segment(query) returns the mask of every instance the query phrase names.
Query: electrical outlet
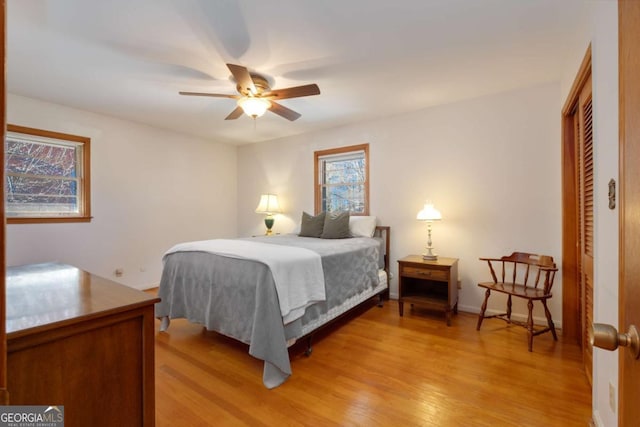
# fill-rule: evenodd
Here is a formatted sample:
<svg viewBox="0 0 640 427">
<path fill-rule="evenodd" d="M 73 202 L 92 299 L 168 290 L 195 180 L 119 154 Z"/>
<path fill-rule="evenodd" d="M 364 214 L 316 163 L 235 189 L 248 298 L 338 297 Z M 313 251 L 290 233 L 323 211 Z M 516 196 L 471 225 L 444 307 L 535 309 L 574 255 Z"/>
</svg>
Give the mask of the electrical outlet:
<svg viewBox="0 0 640 427">
<path fill-rule="evenodd" d="M 609 404 L 610 408 L 613 413 L 616 413 L 616 403 L 615 392 L 615 388 L 612 383 L 609 383 Z"/>
<path fill-rule="evenodd" d="M 461 280 L 458 280 L 457 283 L 457 288 L 460 289 L 462 288 L 462 284 Z"/>
</svg>

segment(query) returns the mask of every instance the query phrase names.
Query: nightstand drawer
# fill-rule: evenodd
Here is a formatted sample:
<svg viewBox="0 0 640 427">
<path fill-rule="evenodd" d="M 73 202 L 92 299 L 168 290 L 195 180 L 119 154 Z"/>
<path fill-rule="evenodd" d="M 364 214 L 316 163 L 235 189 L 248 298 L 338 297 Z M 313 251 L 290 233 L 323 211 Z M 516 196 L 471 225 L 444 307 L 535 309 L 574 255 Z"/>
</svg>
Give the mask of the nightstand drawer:
<svg viewBox="0 0 640 427">
<path fill-rule="evenodd" d="M 404 265 L 400 274 L 404 276 L 422 279 L 444 281 L 449 281 L 449 272 L 442 270 L 436 270 L 420 268 L 405 266 Z"/>
</svg>

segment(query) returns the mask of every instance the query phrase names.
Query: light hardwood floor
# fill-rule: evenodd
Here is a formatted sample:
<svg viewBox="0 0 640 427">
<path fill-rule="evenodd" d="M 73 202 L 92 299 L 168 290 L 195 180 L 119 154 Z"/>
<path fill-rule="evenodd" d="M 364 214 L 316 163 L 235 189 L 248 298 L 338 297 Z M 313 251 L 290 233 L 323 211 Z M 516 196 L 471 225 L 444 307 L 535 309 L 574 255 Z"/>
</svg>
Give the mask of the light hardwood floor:
<svg viewBox="0 0 640 427">
<path fill-rule="evenodd" d="M 553 341 L 550 333 L 535 337 L 533 352 L 527 352 L 526 330 L 495 319 L 485 320 L 481 331 L 475 331 L 476 315 L 461 313 L 454 317 L 450 328 L 446 326 L 443 316 L 417 309 L 410 311 L 405 308 L 405 317 L 399 318 L 397 302 L 388 300 L 383 308 L 373 306 L 358 315 L 337 323 L 315 340 L 313 354 L 308 358 L 303 355 L 304 346 L 290 349 L 293 375 L 277 389 L 269 390 L 262 385 L 262 362 L 248 355 L 246 346 L 183 320 L 173 320 L 168 332 L 159 333 L 156 321 L 156 426 L 167 426 L 473 426 L 587 426 L 591 418 L 591 392 L 581 365 L 581 354 L 577 345 Z"/>
</svg>

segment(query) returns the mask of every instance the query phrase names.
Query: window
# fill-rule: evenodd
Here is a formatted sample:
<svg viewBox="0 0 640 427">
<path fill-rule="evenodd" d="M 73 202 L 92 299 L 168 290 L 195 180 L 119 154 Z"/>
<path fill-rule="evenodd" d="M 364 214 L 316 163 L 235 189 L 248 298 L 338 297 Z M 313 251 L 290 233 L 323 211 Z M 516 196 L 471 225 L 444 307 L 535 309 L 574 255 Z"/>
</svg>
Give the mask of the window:
<svg viewBox="0 0 640 427">
<path fill-rule="evenodd" d="M 5 210 L 8 223 L 82 222 L 90 222 L 90 181 L 89 176 L 90 154 L 90 138 L 12 125 L 8 125 L 5 146 L 5 191 L 6 199 Z"/>
<path fill-rule="evenodd" d="M 369 167 L 368 144 L 358 145 L 314 152 L 315 172 L 315 213 L 343 210 L 349 211 L 353 215 L 369 215 Z"/>
</svg>

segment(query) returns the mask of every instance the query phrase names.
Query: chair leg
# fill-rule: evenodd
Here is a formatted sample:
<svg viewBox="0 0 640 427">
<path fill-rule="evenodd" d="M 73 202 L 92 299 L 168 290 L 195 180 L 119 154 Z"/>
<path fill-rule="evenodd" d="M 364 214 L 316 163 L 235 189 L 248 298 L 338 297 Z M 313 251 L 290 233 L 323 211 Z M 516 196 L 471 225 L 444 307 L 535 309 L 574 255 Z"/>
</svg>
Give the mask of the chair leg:
<svg viewBox="0 0 640 427">
<path fill-rule="evenodd" d="M 488 299 L 490 295 L 490 289 L 487 289 L 485 293 L 485 298 L 483 303 L 481 307 L 481 311 L 480 311 L 476 330 L 480 330 L 482 322 L 483 321 L 487 305 Z"/>
<path fill-rule="evenodd" d="M 545 313 L 547 319 L 548 325 L 552 333 L 554 340 L 557 341 L 557 336 L 555 328 L 550 311 L 549 310 L 545 299 L 541 299 L 542 303 L 544 307 Z"/>
<path fill-rule="evenodd" d="M 528 318 L 527 322 L 528 338 L 528 348 L 529 352 L 532 352 L 533 338 L 533 331 L 534 333 L 533 326 L 533 314 L 532 316 L 533 308 L 533 301 L 529 299 L 528 302 Z"/>
<path fill-rule="evenodd" d="M 510 325 L 511 321 L 512 305 L 512 296 L 510 295 L 508 295 L 507 306 L 507 310 L 506 314 L 507 318 L 507 321 Z"/>
</svg>

